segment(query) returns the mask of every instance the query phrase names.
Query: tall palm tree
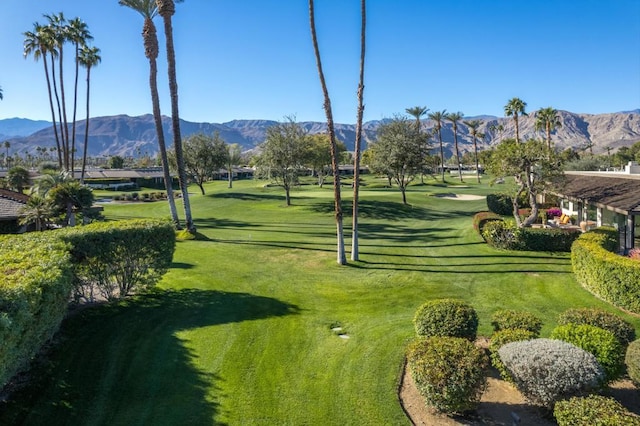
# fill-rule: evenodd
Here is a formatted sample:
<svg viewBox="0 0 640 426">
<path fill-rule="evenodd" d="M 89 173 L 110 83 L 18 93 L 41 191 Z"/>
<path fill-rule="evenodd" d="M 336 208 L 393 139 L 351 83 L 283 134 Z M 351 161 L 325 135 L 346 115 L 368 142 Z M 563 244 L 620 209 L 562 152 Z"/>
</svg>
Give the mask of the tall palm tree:
<svg viewBox="0 0 640 426">
<path fill-rule="evenodd" d="M 444 161 L 444 154 L 442 136 L 441 129 L 442 131 L 442 121 L 446 118 L 447 114 L 446 110 L 441 111 L 436 111 L 432 113 L 428 114 L 428 118 L 434 121 L 434 131 L 437 133 L 439 141 L 440 149 L 441 170 L 442 176 L 442 182 L 446 181 L 445 180 Z"/>
<path fill-rule="evenodd" d="M 414 106 L 416 107 L 407 108 L 405 109 L 406 113 L 412 116 L 416 119 L 416 125 L 419 132 L 420 130 L 421 125 L 420 118 L 426 114 L 430 110 L 426 107 L 420 106 Z"/>
<path fill-rule="evenodd" d="M 144 21 L 142 34 L 145 54 L 149 62 L 150 71 L 149 78 L 149 83 L 153 109 L 153 113 L 162 165 L 163 169 L 163 173 L 172 220 L 176 228 L 180 228 L 180 224 L 173 194 L 172 181 L 164 136 L 157 83 L 157 59 L 159 50 L 156 27 L 152 19 L 157 16 L 158 12 L 157 6 L 154 0 L 119 0 L 119 4 L 130 8 L 142 15 Z"/>
<path fill-rule="evenodd" d="M 59 76 L 60 98 L 58 106 L 61 130 L 61 136 L 63 143 L 63 152 L 64 166 L 65 170 L 70 170 L 70 157 L 69 134 L 64 84 L 63 61 L 64 44 L 68 39 L 67 22 L 62 12 L 57 14 L 49 15 L 44 15 L 49 22 L 48 28 L 51 32 L 53 43 L 57 56 L 59 71 Z M 54 76 L 54 91 L 57 95 L 56 85 Z M 53 49 L 51 52 L 53 58 Z M 52 65 L 52 72 L 54 72 L 53 67 Z"/>
<path fill-rule="evenodd" d="M 364 69 L 366 38 L 365 39 L 366 19 L 366 0 L 361 0 L 361 46 L 360 63 L 359 82 L 357 94 L 358 102 L 356 126 L 356 134 L 354 150 L 354 170 L 352 212 L 352 237 L 351 260 L 355 261 L 359 261 L 359 245 L 358 230 L 360 171 L 361 150 L 362 130 L 364 107 L 363 101 L 364 85 Z"/>
<path fill-rule="evenodd" d="M 477 139 L 479 135 L 478 129 L 481 123 L 480 120 L 472 120 L 468 121 L 463 122 L 470 130 L 473 140 L 475 156 L 475 161 L 477 181 L 479 184 L 480 182 L 479 165 L 478 160 L 478 156 Z"/>
<path fill-rule="evenodd" d="M 85 44 L 82 48 L 78 57 L 78 63 L 87 69 L 86 86 L 86 114 L 85 131 L 83 151 L 82 165 L 80 178 L 80 182 L 84 184 L 84 178 L 85 174 L 88 148 L 89 122 L 90 112 L 89 114 L 90 106 L 90 83 L 91 69 L 101 62 L 100 50 L 96 47 L 90 47 Z M 74 112 L 74 134 L 75 132 L 75 110 Z"/>
<path fill-rule="evenodd" d="M 23 48 L 25 60 L 28 56 L 33 54 L 34 60 L 37 61 L 41 58 L 43 59 L 44 70 L 46 79 L 52 122 L 58 157 L 58 166 L 62 169 L 62 154 L 60 140 L 57 129 L 56 117 L 54 107 L 51 80 L 48 65 L 47 57 L 49 50 L 53 48 L 52 40 L 48 37 L 50 32 L 45 30 L 45 27 L 35 22 L 33 31 L 28 31 L 23 34 L 25 37 Z"/>
<path fill-rule="evenodd" d="M 543 129 L 545 130 L 547 146 L 548 150 L 551 151 L 551 132 L 557 128 L 562 126 L 561 122 L 560 117 L 557 110 L 551 107 L 547 107 L 540 110 L 536 113 L 536 118 L 535 127 L 537 131 Z"/>
<path fill-rule="evenodd" d="M 453 125 L 454 135 L 454 140 L 459 176 L 460 181 L 463 182 L 461 166 L 460 156 L 457 137 L 457 128 L 458 122 L 463 118 L 463 113 L 459 112 L 454 112 L 456 113 L 451 113 L 447 114 L 445 118 L 449 121 L 451 121 Z"/>
<path fill-rule="evenodd" d="M 5 166 L 8 166 L 9 162 L 9 149 L 11 145 L 9 141 L 4 141 L 4 144 L 3 144 L 6 150 L 5 159 Z"/>
<path fill-rule="evenodd" d="M 0 100 L 3 100 L 3 92 L 1 86 L 0 89 Z"/>
<path fill-rule="evenodd" d="M 327 125 L 329 134 L 331 155 L 332 159 L 332 169 L 334 180 L 334 205 L 337 233 L 337 260 L 338 264 L 342 265 L 346 264 L 346 258 L 344 246 L 343 225 L 343 216 L 341 203 L 340 182 L 340 178 L 338 164 L 338 156 L 336 139 L 330 99 L 323 72 L 320 54 L 316 34 L 314 8 L 314 0 L 309 0 L 309 15 L 312 40 L 318 72 L 324 98 L 324 107 L 327 120 Z"/>
<path fill-rule="evenodd" d="M 73 111 L 72 122 L 71 151 L 71 170 L 75 170 L 75 149 L 76 127 L 77 100 L 79 71 L 81 50 L 85 46 L 88 41 L 93 40 L 93 38 L 89 31 L 86 23 L 79 18 L 75 18 L 70 20 L 67 27 L 67 38 L 74 44 L 75 52 L 75 68 L 74 91 Z"/>
<path fill-rule="evenodd" d="M 506 117 L 513 116 L 514 122 L 515 123 L 516 141 L 518 143 L 520 142 L 519 135 L 519 127 L 518 118 L 520 114 L 526 116 L 527 114 L 525 111 L 527 104 L 523 100 L 514 97 L 508 101 L 507 105 L 505 105 L 504 109 Z"/>
<path fill-rule="evenodd" d="M 195 234 L 196 230 L 193 220 L 192 215 L 188 191 L 188 185 L 182 145 L 178 104 L 178 92 L 175 53 L 173 38 L 172 17 L 175 13 L 175 3 L 183 0 L 156 0 L 158 14 L 163 18 L 168 68 L 168 74 L 171 102 L 171 116 L 173 135 L 173 140 L 179 179 L 182 194 L 185 217 L 186 228 L 190 233 Z"/>
<path fill-rule="evenodd" d="M 500 124 L 493 124 L 489 126 L 489 130 L 495 135 L 495 133 L 498 133 L 498 141 L 500 142 L 502 138 L 502 134 L 504 130 L 504 125 Z M 493 140 L 493 135 L 492 138 Z"/>
<path fill-rule="evenodd" d="M 233 183 L 233 166 L 239 165 L 242 160 L 242 148 L 238 143 L 234 143 L 226 146 L 227 150 L 227 156 L 226 161 L 228 177 L 228 188 L 232 188 Z"/>
</svg>

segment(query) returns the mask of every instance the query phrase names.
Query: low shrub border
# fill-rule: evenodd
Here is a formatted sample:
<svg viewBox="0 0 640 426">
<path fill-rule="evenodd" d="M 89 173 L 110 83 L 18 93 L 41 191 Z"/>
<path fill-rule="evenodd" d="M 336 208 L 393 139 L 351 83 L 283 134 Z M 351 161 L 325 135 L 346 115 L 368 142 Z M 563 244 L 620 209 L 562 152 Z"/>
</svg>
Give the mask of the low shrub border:
<svg viewBox="0 0 640 426">
<path fill-rule="evenodd" d="M 483 234 L 483 230 L 487 222 L 494 221 L 503 221 L 502 216 L 492 212 L 486 211 L 482 211 L 484 212 L 479 212 L 474 215 L 473 220 L 473 226 L 476 231 L 484 240 Z"/>
<path fill-rule="evenodd" d="M 578 282 L 596 296 L 618 307 L 640 314 L 640 263 L 629 258 L 615 254 L 618 236 L 616 229 L 603 227 L 583 234 L 572 245 L 571 255 L 573 270 Z"/>
<path fill-rule="evenodd" d="M 553 414 L 559 426 L 617 426 L 621 425 L 632 426 L 636 426 L 640 425 L 640 418 L 629 411 L 617 401 L 612 398 L 599 395 L 590 395 L 585 397 L 575 397 L 556 403 Z"/>
<path fill-rule="evenodd" d="M 579 230 L 571 230 L 555 228 L 529 228 L 531 227 L 518 228 L 514 221 L 495 222 L 486 222 L 482 232 L 483 239 L 490 245 L 496 248 L 510 250 L 544 251 L 551 252 L 570 252 L 574 241 L 581 235 Z"/>
</svg>

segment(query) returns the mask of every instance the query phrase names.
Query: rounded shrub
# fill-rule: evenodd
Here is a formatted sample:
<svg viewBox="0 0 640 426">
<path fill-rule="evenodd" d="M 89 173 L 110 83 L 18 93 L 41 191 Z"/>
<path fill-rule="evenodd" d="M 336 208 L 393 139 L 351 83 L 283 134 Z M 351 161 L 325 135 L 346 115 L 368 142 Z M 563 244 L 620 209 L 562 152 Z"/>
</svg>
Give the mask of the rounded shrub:
<svg viewBox="0 0 640 426">
<path fill-rule="evenodd" d="M 501 221 L 504 219 L 500 216 L 492 212 L 482 211 L 484 212 L 479 212 L 474 215 L 473 220 L 473 226 L 476 231 L 481 237 L 486 223 L 492 221 Z"/>
<path fill-rule="evenodd" d="M 466 339 L 453 337 L 432 337 L 424 339 L 418 338 L 408 347 L 407 354 L 408 365 L 416 386 L 420 393 L 425 399 L 426 404 L 441 412 L 448 413 L 461 413 L 475 408 L 486 385 L 486 377 L 485 370 L 488 364 L 485 352 Z"/>
<path fill-rule="evenodd" d="M 567 400 L 557 402 L 554 408 L 553 414 L 559 426 L 619 426 L 623 425 L 628 426 L 636 426 L 640 425 L 640 417 L 631 413 L 615 399 L 599 395 L 591 395 L 584 397 L 574 397 Z"/>
<path fill-rule="evenodd" d="M 490 211 L 499 215 L 507 216 L 513 214 L 513 209 L 512 198 L 505 194 L 488 194 L 486 198 L 487 206 Z"/>
<path fill-rule="evenodd" d="M 503 363 L 501 361 L 498 352 L 499 349 L 506 344 L 518 341 L 524 341 L 533 339 L 538 336 L 530 330 L 520 329 L 513 329 L 507 328 L 495 332 L 491 337 L 489 345 L 489 348 L 491 363 L 499 372 L 502 378 L 507 381 L 513 382 L 512 378 L 509 374 Z"/>
<path fill-rule="evenodd" d="M 491 323 L 495 331 L 510 329 L 520 329 L 527 330 L 533 333 L 535 338 L 538 336 L 542 327 L 542 320 L 529 312 L 524 311 L 506 310 L 497 310 L 492 316 L 492 321 Z"/>
<path fill-rule="evenodd" d="M 558 320 L 558 325 L 573 324 L 586 324 L 602 328 L 614 334 L 621 344 L 625 347 L 634 340 L 636 335 L 634 327 L 628 322 L 617 315 L 599 309 L 591 308 L 576 308 L 569 309 L 559 315 Z"/>
<path fill-rule="evenodd" d="M 513 382 L 523 395 L 533 403 L 549 408 L 558 400 L 574 396 L 584 395 L 600 387 L 604 381 L 606 375 L 594 355 L 569 343 L 560 340 L 544 339 L 535 339 L 510 343 L 501 347 L 498 352 L 501 361 L 512 378 Z"/>
<path fill-rule="evenodd" d="M 468 304 L 460 300 L 452 299 L 437 299 L 425 303 L 419 307 L 414 317 L 414 324 L 417 335 L 425 337 L 460 337 L 475 341 L 478 324 L 478 317 L 476 311 Z"/>
<path fill-rule="evenodd" d="M 521 250 L 523 246 L 521 236 L 522 230 L 520 230 L 512 219 L 507 221 L 490 221 L 485 224 L 482 234 L 483 239 L 491 246 L 499 249 L 512 250 Z"/>
<path fill-rule="evenodd" d="M 626 351 L 625 364 L 626 364 L 627 372 L 629 376 L 635 385 L 635 386 L 640 388 L 640 339 L 630 343 Z"/>
<path fill-rule="evenodd" d="M 607 381 L 613 381 L 620 377 L 624 371 L 624 349 L 613 333 L 595 326 L 584 324 L 567 324 L 556 327 L 552 332 L 550 337 L 570 343 L 594 355 L 603 368 L 606 374 Z"/>
</svg>

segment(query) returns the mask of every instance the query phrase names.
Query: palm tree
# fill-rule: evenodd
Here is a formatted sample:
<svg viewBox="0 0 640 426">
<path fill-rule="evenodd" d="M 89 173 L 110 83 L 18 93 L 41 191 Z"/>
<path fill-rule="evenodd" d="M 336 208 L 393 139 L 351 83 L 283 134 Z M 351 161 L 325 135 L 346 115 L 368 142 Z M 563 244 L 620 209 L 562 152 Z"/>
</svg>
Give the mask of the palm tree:
<svg viewBox="0 0 640 426">
<path fill-rule="evenodd" d="M 508 101 L 504 108 L 506 117 L 513 116 L 515 125 L 516 139 L 517 144 L 520 142 L 519 135 L 519 129 L 518 116 L 522 115 L 526 116 L 527 114 L 525 110 L 527 103 L 518 98 L 513 98 Z"/>
<path fill-rule="evenodd" d="M 338 264 L 342 265 L 346 264 L 346 258 L 344 246 L 343 225 L 343 216 L 341 203 L 340 182 L 340 175 L 339 175 L 337 146 L 330 99 L 323 72 L 320 54 L 316 35 L 314 9 L 314 0 L 309 0 L 309 13 L 311 34 L 318 72 L 319 77 L 323 93 L 325 114 L 327 118 L 327 125 L 329 134 L 331 155 L 332 159 L 332 169 L 334 180 L 334 206 L 337 231 L 337 260 Z"/>
<path fill-rule="evenodd" d="M 87 42 L 93 39 L 89 31 L 86 23 L 79 18 L 70 19 L 67 29 L 67 38 L 74 44 L 75 50 L 75 69 L 74 92 L 73 112 L 72 123 L 71 152 L 71 170 L 75 170 L 75 148 L 76 126 L 77 99 L 79 70 L 80 62 L 81 48 L 85 47 Z"/>
<path fill-rule="evenodd" d="M 57 53 L 59 72 L 60 100 L 58 104 L 63 149 L 64 165 L 65 170 L 70 170 L 70 157 L 69 134 L 68 123 L 66 111 L 66 102 L 65 98 L 63 65 L 64 61 L 63 58 L 64 44 L 68 38 L 68 33 L 66 27 L 67 22 L 62 12 L 57 14 L 51 15 L 44 15 L 48 20 L 54 49 L 51 50 L 52 56 L 55 49 Z M 54 75 L 54 92 L 57 94 L 55 79 Z M 52 72 L 54 72 L 53 67 L 52 65 Z"/>
<path fill-rule="evenodd" d="M 142 34 L 145 54 L 149 62 L 150 71 L 149 80 L 153 109 L 153 113 L 162 165 L 163 169 L 163 173 L 172 220 L 176 228 L 180 229 L 180 224 L 173 194 L 172 181 L 164 136 L 157 83 L 157 60 L 159 48 L 156 29 L 153 19 L 158 13 L 157 5 L 154 0 L 119 0 L 119 4 L 128 7 L 141 14 L 144 19 L 143 30 Z"/>
<path fill-rule="evenodd" d="M 10 142 L 9 141 L 5 141 L 3 145 L 6 150 L 5 161 L 6 161 L 6 165 L 8 165 L 9 159 L 9 149 L 11 146 Z"/>
<path fill-rule="evenodd" d="M 405 109 L 406 113 L 412 116 L 416 119 L 416 125 L 419 132 L 420 130 L 421 123 L 420 122 L 420 118 L 426 114 L 429 110 L 427 107 L 417 106 L 414 107 L 408 108 Z"/>
<path fill-rule="evenodd" d="M 547 107 L 542 109 L 537 112 L 535 126 L 536 130 L 544 129 L 545 130 L 547 145 L 548 150 L 551 151 L 551 132 L 557 128 L 562 126 L 559 115 L 557 110 L 551 107 Z"/>
<path fill-rule="evenodd" d="M 1 86 L 0 89 L 0 100 L 3 100 L 3 92 Z"/>
<path fill-rule="evenodd" d="M 171 102 L 171 116 L 174 148 L 178 172 L 179 181 L 182 193 L 183 203 L 185 214 L 186 229 L 191 233 L 195 235 L 196 229 L 193 221 L 188 191 L 188 185 L 183 152 L 179 118 L 177 76 L 172 24 L 172 17 L 175 13 L 175 2 L 182 2 L 182 0 L 156 0 L 158 14 L 163 18 L 168 68 L 168 74 Z"/>
<path fill-rule="evenodd" d="M 239 144 L 235 143 L 233 144 L 227 145 L 227 151 L 228 153 L 226 161 L 227 162 L 228 184 L 228 188 L 232 188 L 233 176 L 233 165 L 239 165 L 242 160 L 242 148 Z"/>
<path fill-rule="evenodd" d="M 29 55 L 33 54 L 35 62 L 42 58 L 43 60 L 44 70 L 46 78 L 52 122 L 58 157 L 58 166 L 62 169 L 62 154 L 60 140 L 57 129 L 56 117 L 54 108 L 52 88 L 50 75 L 48 67 L 48 63 L 47 56 L 50 50 L 53 50 L 53 44 L 50 38 L 50 32 L 45 29 L 42 25 L 34 22 L 34 30 L 23 33 L 25 37 L 23 48 L 25 60 Z"/>
<path fill-rule="evenodd" d="M 366 19 L 366 0 L 361 0 L 361 48 L 360 63 L 359 82 L 357 94 L 358 102 L 356 126 L 356 134 L 354 150 L 354 168 L 352 212 L 352 238 L 351 261 L 359 261 L 358 215 L 359 213 L 359 189 L 362 129 L 364 106 L 363 102 L 364 82 L 365 39 Z"/>
<path fill-rule="evenodd" d="M 477 178 L 477 182 L 480 183 L 480 176 L 479 171 L 478 156 L 477 139 L 479 135 L 478 128 L 481 123 L 479 120 L 463 121 L 463 123 L 469 127 L 473 140 L 475 156 L 476 174 Z"/>
<path fill-rule="evenodd" d="M 501 124 L 493 124 L 489 126 L 489 130 L 495 135 L 495 133 L 498 133 L 499 138 L 498 139 L 499 143 L 501 141 L 503 130 L 504 132 L 504 126 Z M 492 138 L 493 140 L 493 135 Z"/>
<path fill-rule="evenodd" d="M 30 175 L 27 169 L 19 166 L 15 166 L 9 170 L 6 177 L 7 183 L 9 187 L 18 192 L 23 193 L 25 187 L 29 185 L 31 181 Z"/>
<path fill-rule="evenodd" d="M 434 131 L 437 133 L 439 141 L 440 149 L 442 181 L 443 182 L 445 181 L 444 160 L 444 154 L 442 136 L 441 130 L 442 128 L 442 121 L 446 118 L 447 114 L 446 110 L 438 111 L 428 114 L 428 118 L 434 121 Z"/>
<path fill-rule="evenodd" d="M 20 211 L 21 214 L 20 225 L 28 225 L 34 222 L 37 232 L 46 229 L 50 218 L 52 218 L 56 213 L 55 207 L 51 201 L 45 197 L 34 194 L 30 196 L 25 206 Z"/>
<path fill-rule="evenodd" d="M 459 150 L 457 136 L 457 126 L 458 122 L 462 119 L 464 113 L 458 112 L 450 113 L 445 116 L 446 119 L 452 122 L 453 126 L 454 134 L 454 142 L 455 146 L 458 169 L 460 181 L 463 182 Z"/>
<path fill-rule="evenodd" d="M 100 50 L 96 47 L 89 47 L 85 45 L 82 48 L 78 57 L 78 63 L 86 68 L 87 72 L 86 83 L 87 81 L 86 92 L 86 114 L 85 133 L 83 151 L 83 155 L 80 182 L 84 184 L 84 178 L 85 174 L 88 148 L 89 123 L 90 95 L 90 74 L 92 68 L 101 62 Z M 75 136 L 75 107 L 74 109 L 74 138 Z"/>
</svg>

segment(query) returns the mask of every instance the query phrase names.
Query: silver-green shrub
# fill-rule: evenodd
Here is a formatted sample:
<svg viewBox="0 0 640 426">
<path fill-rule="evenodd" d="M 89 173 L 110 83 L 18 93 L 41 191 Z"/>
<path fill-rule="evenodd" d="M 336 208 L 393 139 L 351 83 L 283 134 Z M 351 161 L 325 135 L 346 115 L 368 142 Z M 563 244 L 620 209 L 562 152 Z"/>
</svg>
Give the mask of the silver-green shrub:
<svg viewBox="0 0 640 426">
<path fill-rule="evenodd" d="M 501 347 L 498 352 L 501 361 L 513 379 L 514 383 L 524 396 L 535 404 L 550 408 L 556 401 L 570 397 L 586 394 L 600 387 L 605 379 L 605 374 L 602 368 L 594 356 L 588 352 L 564 341 L 548 339 L 534 339 L 532 340 L 509 343 Z"/>
</svg>

